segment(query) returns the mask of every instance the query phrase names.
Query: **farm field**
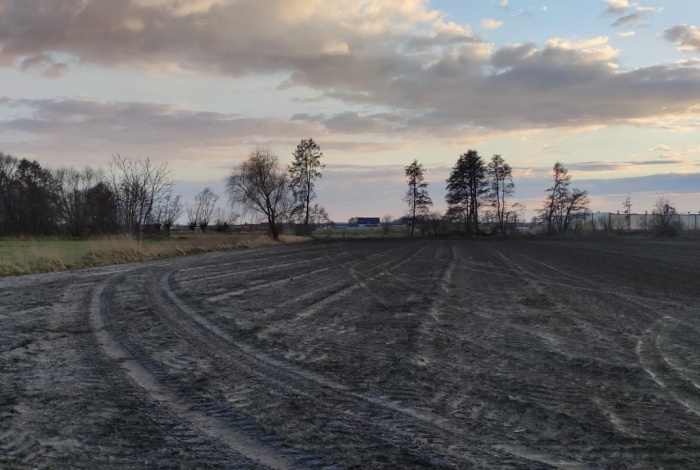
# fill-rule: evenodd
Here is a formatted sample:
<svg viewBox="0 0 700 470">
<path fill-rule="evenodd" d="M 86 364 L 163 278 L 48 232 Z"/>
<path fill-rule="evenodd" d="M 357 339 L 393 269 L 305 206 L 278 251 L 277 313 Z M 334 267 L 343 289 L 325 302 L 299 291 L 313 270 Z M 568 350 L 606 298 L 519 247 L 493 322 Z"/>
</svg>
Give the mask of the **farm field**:
<svg viewBox="0 0 700 470">
<path fill-rule="evenodd" d="M 693 468 L 700 460 L 700 243 L 696 240 L 377 240 L 321 241 L 89 269 L 0 279 L 0 468 L 334 468 L 510 468 L 515 469 L 636 468 Z"/>
</svg>

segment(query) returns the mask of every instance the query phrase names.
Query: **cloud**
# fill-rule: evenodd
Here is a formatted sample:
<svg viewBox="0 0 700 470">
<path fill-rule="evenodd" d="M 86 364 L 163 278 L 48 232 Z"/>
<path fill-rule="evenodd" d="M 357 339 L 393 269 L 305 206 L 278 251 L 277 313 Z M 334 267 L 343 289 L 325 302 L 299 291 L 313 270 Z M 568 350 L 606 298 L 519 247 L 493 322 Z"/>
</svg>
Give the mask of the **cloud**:
<svg viewBox="0 0 700 470">
<path fill-rule="evenodd" d="M 24 72 L 37 73 L 46 78 L 57 78 L 64 74 L 68 70 L 68 65 L 64 63 L 58 62 L 50 55 L 41 53 L 43 54 L 38 54 L 27 56 L 20 61 L 19 68 Z"/>
<path fill-rule="evenodd" d="M 576 170 L 588 172 L 597 172 L 602 171 L 606 172 L 613 171 L 623 171 L 630 170 L 638 166 L 650 166 L 671 165 L 684 164 L 688 161 L 681 158 L 675 157 L 664 157 L 654 160 L 642 160 L 622 162 L 606 162 L 602 161 L 584 162 L 572 163 L 566 166 L 571 170 Z"/>
<path fill-rule="evenodd" d="M 669 40 L 676 43 L 678 50 L 683 51 L 696 52 L 700 52 L 700 29 L 695 25 L 690 25 L 682 24 L 680 25 L 676 25 L 664 31 L 664 37 Z"/>
<path fill-rule="evenodd" d="M 606 14 L 621 15 L 612 25 L 614 27 L 637 24 L 641 24 L 645 22 L 650 15 L 662 12 L 663 8 L 647 7 L 641 6 L 637 4 L 631 4 L 624 0 L 606 0 L 609 6 L 605 12 Z M 630 13 L 623 14 L 628 11 Z"/>
<path fill-rule="evenodd" d="M 503 22 L 490 18 L 486 18 L 481 21 L 481 26 L 486 29 L 496 29 L 500 28 L 503 24 Z"/>
<path fill-rule="evenodd" d="M 699 65 L 700 65 L 700 58 L 690 58 L 692 59 L 683 60 L 679 60 L 675 62 L 676 65 L 682 67 L 695 67 Z"/>
<path fill-rule="evenodd" d="M 256 0 L 89 0 L 54 0 L 47 2 L 16 0 L 2 0 L 3 13 L 0 17 L 0 62 L 7 65 L 29 56 L 67 54 L 78 58 L 82 62 L 102 65 L 135 64 L 146 67 L 152 63 L 174 62 L 186 69 L 237 76 L 253 73 L 268 73 L 302 66 L 306 59 L 346 52 L 351 48 L 366 49 L 398 32 L 438 21 L 439 12 L 427 9 L 423 0 L 392 2 L 373 0 L 343 4 L 327 0 L 270 0 L 263 3 Z M 390 33 L 384 30 L 391 25 Z"/>
<path fill-rule="evenodd" d="M 692 161 L 693 157 L 700 156 L 700 146 L 676 148 L 664 144 L 660 144 L 649 149 L 649 151 L 663 155 L 661 158 L 675 159 L 676 158 L 685 158 L 684 162 Z"/>
<path fill-rule="evenodd" d="M 281 118 L 251 118 L 229 113 L 198 112 L 171 105 L 131 102 L 106 102 L 72 99 L 38 100 L 13 100 L 5 98 L 0 100 L 0 107 L 13 111 L 12 117 L 0 117 L 0 135 L 5 137 L 11 134 L 25 137 L 12 143 L 5 143 L 6 151 L 32 155 L 41 149 L 52 148 L 51 158 L 68 164 L 76 159 L 102 159 L 116 153 L 130 154 L 145 152 L 157 160 L 186 160 L 194 157 L 230 158 L 236 149 L 247 149 L 257 144 L 295 144 L 301 135 L 323 136 L 325 132 L 322 127 L 311 122 L 294 122 Z M 75 162 L 80 165 L 87 162 Z"/>
<path fill-rule="evenodd" d="M 520 9 L 512 16 L 515 18 L 528 18 L 534 16 L 534 12 L 531 10 Z"/>
<path fill-rule="evenodd" d="M 507 8 L 509 5 L 509 0 L 492 0 L 492 3 L 502 8 Z"/>
<path fill-rule="evenodd" d="M 697 193 L 700 186 L 700 173 L 693 173 L 683 174 L 672 173 L 668 174 L 661 174 L 646 176 L 606 179 L 576 180 L 575 186 L 588 190 L 592 194 L 602 195 L 611 194 L 640 193 L 645 192 L 682 194 L 687 193 L 693 194 Z"/>
<path fill-rule="evenodd" d="M 637 24 L 643 23 L 652 13 L 657 13 L 661 11 L 661 8 L 656 9 L 654 8 L 640 8 L 636 11 L 631 13 L 620 18 L 613 23 L 612 26 L 615 27 L 626 25 Z"/>
<path fill-rule="evenodd" d="M 340 150 L 346 152 L 361 153 L 365 154 L 370 153 L 404 152 L 409 150 L 414 147 L 414 144 L 405 142 L 378 142 L 356 141 L 341 141 L 321 139 L 318 142 L 324 150 Z"/>
<path fill-rule="evenodd" d="M 0 19 L 0 64 L 48 76 L 70 73 L 70 67 L 133 67 L 159 70 L 166 66 L 201 74 L 236 77 L 269 74 L 280 77 L 280 89 L 300 88 L 315 101 L 329 98 L 341 101 L 350 111 L 320 116 L 295 116 L 292 125 L 312 126 L 318 133 L 414 135 L 453 138 L 493 132 L 550 128 L 576 129 L 606 125 L 697 116 L 700 99 L 700 64 L 661 64 L 650 67 L 619 70 L 617 52 L 604 37 L 572 40 L 557 37 L 543 44 L 510 44 L 497 48 L 462 25 L 443 21 L 439 11 L 430 9 L 428 0 L 366 0 L 342 3 L 331 0 L 107 0 L 54 0 L 50 1 L 0 0 L 4 9 Z M 291 124 L 287 119 L 272 120 L 270 131 L 258 130 L 250 121 L 238 120 L 242 127 L 253 125 L 258 133 L 286 135 L 279 123 Z"/>
<path fill-rule="evenodd" d="M 624 38 L 633 37 L 637 34 L 636 33 L 635 31 L 626 31 L 618 33 L 618 37 L 619 36 Z"/>
<path fill-rule="evenodd" d="M 603 0 L 608 6 L 606 13 L 611 14 L 617 15 L 622 14 L 629 8 L 630 8 L 630 4 L 628 0 Z"/>
</svg>

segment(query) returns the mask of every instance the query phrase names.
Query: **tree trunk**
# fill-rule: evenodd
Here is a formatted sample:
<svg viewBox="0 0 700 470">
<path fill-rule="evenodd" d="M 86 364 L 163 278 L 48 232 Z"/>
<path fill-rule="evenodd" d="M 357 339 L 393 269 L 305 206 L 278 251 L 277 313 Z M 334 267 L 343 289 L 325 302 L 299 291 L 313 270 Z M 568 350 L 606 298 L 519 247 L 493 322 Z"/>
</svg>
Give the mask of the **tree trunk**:
<svg viewBox="0 0 700 470">
<path fill-rule="evenodd" d="M 268 222 L 270 230 L 270 233 L 272 237 L 273 241 L 279 241 L 279 234 L 278 229 L 276 223 L 276 219 L 274 215 L 269 215 L 268 218 Z"/>
<path fill-rule="evenodd" d="M 304 235 L 308 235 L 309 233 L 308 226 L 309 222 L 310 204 L 310 190 L 307 190 L 306 198 L 306 202 L 304 228 Z"/>
</svg>

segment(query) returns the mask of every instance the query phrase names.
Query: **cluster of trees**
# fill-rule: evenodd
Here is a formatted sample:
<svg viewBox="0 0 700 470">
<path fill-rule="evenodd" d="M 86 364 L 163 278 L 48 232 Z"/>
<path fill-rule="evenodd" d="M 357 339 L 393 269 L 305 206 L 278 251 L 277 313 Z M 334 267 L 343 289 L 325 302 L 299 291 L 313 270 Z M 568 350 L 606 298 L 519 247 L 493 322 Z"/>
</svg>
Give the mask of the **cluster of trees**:
<svg viewBox="0 0 700 470">
<path fill-rule="evenodd" d="M 148 225 L 168 230 L 183 210 L 179 197 L 172 194 L 173 184 L 166 164 L 157 165 L 148 160 L 132 160 L 118 155 L 113 157 L 107 171 L 87 167 L 82 169 L 68 168 L 50 169 L 42 167 L 38 162 L 22 159 L 0 153 L 0 235 L 7 236 L 27 235 L 34 236 L 63 234 L 78 237 L 126 232 L 141 236 Z"/>
<path fill-rule="evenodd" d="M 316 199 L 315 186 L 325 166 L 321 161 L 323 155 L 319 146 L 313 139 L 305 139 L 296 147 L 292 164 L 286 168 L 281 165 L 277 156 L 270 149 L 258 148 L 252 150 L 247 160 L 235 167 L 225 182 L 231 204 L 230 210 L 217 205 L 220 197 L 207 187 L 196 195 L 192 204 L 184 204 L 180 195 L 173 194 L 173 182 L 166 164 L 155 164 L 150 159 L 140 160 L 114 156 L 107 170 L 86 167 L 82 169 L 69 168 L 47 169 L 36 162 L 0 153 L 0 236 L 30 236 L 65 235 L 80 237 L 120 233 L 129 233 L 141 238 L 144 233 L 165 231 L 169 233 L 173 224 L 184 214 L 189 228 L 205 232 L 213 226 L 216 231 L 225 231 L 241 216 L 234 208 L 262 217 L 268 222 L 271 234 L 277 241 L 283 223 L 295 222 L 306 235 L 318 224 L 331 222 L 327 210 L 312 201 Z"/>
<path fill-rule="evenodd" d="M 470 150 L 460 155 L 447 180 L 446 193 L 447 211 L 444 216 L 430 212 L 432 201 L 428 194 L 427 185 L 424 178 L 425 170 L 416 160 L 404 170 L 409 185 L 404 198 L 408 205 L 409 213 L 412 220 L 411 237 L 419 219 L 434 227 L 441 218 L 461 224 L 467 235 L 479 235 L 484 224 L 490 225 L 493 231 L 506 232 L 508 226 L 524 208 L 520 203 L 509 203 L 515 190 L 511 166 L 499 155 L 494 155 L 488 163 L 474 150 Z"/>
<path fill-rule="evenodd" d="M 284 167 L 271 149 L 258 147 L 252 150 L 245 161 L 235 167 L 225 181 L 230 203 L 227 209 L 218 205 L 220 197 L 207 187 L 194 197 L 194 204 L 184 204 L 181 197 L 173 193 L 173 182 L 166 164 L 155 164 L 150 159 L 140 160 L 114 156 L 106 169 L 44 168 L 37 162 L 0 153 L 0 236 L 37 236 L 62 234 L 78 237 L 120 233 L 129 233 L 141 238 L 145 232 L 168 232 L 183 213 L 190 229 L 226 231 L 243 213 L 252 214 L 267 223 L 271 236 L 277 241 L 284 224 L 294 224 L 299 233 L 307 234 L 318 225 L 332 223 L 324 207 L 316 203 L 316 184 L 325 167 L 320 146 L 312 139 L 303 139 L 296 147 L 291 165 Z M 487 161 L 473 149 L 459 156 L 446 182 L 447 213 L 430 212 L 433 202 L 429 195 L 424 166 L 416 160 L 404 168 L 408 186 L 404 197 L 411 222 L 411 237 L 418 226 L 434 234 L 446 233 L 456 225 L 468 236 L 478 236 L 486 226 L 490 233 L 506 233 L 524 210 L 524 205 L 512 201 L 515 191 L 512 167 L 498 154 Z M 547 234 L 563 233 L 581 226 L 589 213 L 589 199 L 587 191 L 571 187 L 571 176 L 563 164 L 556 162 L 552 170 L 552 186 L 546 189 L 546 197 L 537 217 Z M 654 206 L 652 223 L 659 233 L 670 234 L 679 231 L 675 208 L 668 199 L 660 198 Z M 631 204 L 629 196 L 623 204 L 625 219 L 615 218 L 619 230 L 630 226 Z M 385 224 L 391 219 L 386 215 Z"/>
<path fill-rule="evenodd" d="M 320 205 L 311 203 L 316 199 L 315 187 L 317 179 L 321 178 L 325 166 L 321 161 L 323 155 L 319 146 L 313 139 L 303 139 L 296 148 L 291 166 L 285 167 L 281 164 L 277 155 L 268 148 L 257 147 L 251 151 L 247 159 L 235 167 L 227 179 L 226 185 L 230 200 L 234 206 L 242 208 L 243 212 L 253 214 L 266 220 L 272 239 L 278 240 L 284 224 L 290 222 L 298 224 L 300 233 L 307 234 L 318 224 L 331 222 L 326 210 Z"/>
<path fill-rule="evenodd" d="M 428 193 L 424 167 L 416 160 L 404 169 L 408 184 L 404 200 L 408 205 L 408 212 L 412 222 L 411 237 L 419 220 L 425 226 L 437 228 L 440 219 L 459 223 L 467 235 L 474 236 L 481 234 L 484 226 L 490 226 L 490 233 L 506 233 L 509 227 L 514 225 L 525 207 L 520 203 L 511 201 L 515 192 L 512 167 L 497 153 L 487 162 L 474 150 L 470 150 L 460 155 L 446 182 L 446 194 L 447 210 L 444 216 L 430 212 L 432 201 Z M 553 185 L 546 190 L 547 196 L 543 208 L 539 210 L 539 218 L 549 235 L 566 232 L 585 216 L 588 210 L 589 199 L 587 192 L 570 187 L 571 178 L 566 168 L 558 161 L 553 168 Z"/>
</svg>

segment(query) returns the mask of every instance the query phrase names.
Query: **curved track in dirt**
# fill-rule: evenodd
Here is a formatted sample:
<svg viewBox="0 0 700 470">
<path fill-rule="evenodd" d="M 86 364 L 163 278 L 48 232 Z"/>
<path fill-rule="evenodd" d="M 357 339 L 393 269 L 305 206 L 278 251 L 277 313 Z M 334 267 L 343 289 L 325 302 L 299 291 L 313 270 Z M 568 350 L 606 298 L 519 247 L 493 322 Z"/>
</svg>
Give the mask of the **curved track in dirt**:
<svg viewBox="0 0 700 470">
<path fill-rule="evenodd" d="M 0 279 L 0 468 L 7 468 L 602 468 L 688 468 L 700 460 L 700 245 L 692 241 L 385 241 L 342 241 L 276 247 L 74 272 Z"/>
</svg>

